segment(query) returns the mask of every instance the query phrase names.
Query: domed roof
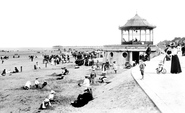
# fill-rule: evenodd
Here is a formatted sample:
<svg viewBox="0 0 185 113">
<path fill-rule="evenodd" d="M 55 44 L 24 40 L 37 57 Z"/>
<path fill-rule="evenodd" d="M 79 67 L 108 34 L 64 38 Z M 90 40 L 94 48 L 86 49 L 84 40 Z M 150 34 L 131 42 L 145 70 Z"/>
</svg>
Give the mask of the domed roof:
<svg viewBox="0 0 185 113">
<path fill-rule="evenodd" d="M 138 15 L 137 13 L 134 17 L 127 21 L 127 23 L 123 26 L 118 28 L 122 30 L 135 29 L 139 28 L 140 29 L 153 29 L 157 27 L 150 24 L 145 20 L 147 19 L 144 19 L 139 16 Z"/>
</svg>

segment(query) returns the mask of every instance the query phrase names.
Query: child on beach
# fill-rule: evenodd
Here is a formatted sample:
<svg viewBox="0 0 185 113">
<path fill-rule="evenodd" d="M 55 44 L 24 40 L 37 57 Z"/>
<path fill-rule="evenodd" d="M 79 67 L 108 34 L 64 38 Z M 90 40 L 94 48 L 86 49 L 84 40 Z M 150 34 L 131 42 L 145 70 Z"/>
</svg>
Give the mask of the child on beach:
<svg viewBox="0 0 185 113">
<path fill-rule="evenodd" d="M 35 80 L 35 87 L 38 88 L 39 88 L 39 82 L 37 77 Z"/>
<path fill-rule="evenodd" d="M 141 80 L 144 79 L 144 70 L 146 66 L 146 64 L 141 60 L 140 59 L 139 66 L 142 77 Z"/>
<path fill-rule="evenodd" d="M 116 75 L 117 72 L 117 68 L 118 68 L 116 64 L 116 61 L 114 61 L 113 64 L 113 68 L 115 72 Z"/>
</svg>

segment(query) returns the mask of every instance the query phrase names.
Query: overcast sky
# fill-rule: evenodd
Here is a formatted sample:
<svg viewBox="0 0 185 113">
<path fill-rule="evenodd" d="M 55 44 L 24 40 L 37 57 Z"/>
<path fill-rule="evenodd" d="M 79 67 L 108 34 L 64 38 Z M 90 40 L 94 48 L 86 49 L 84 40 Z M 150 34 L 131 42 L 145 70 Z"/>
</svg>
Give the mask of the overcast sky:
<svg viewBox="0 0 185 113">
<path fill-rule="evenodd" d="M 123 26 L 128 20 L 135 16 L 136 12 L 142 18 L 146 19 L 149 23 L 158 26 L 154 31 L 154 42 L 155 44 L 166 39 L 172 40 L 175 37 L 185 37 L 185 12 L 184 1 L 174 0 L 108 0 L 0 0 L 0 36 L 1 42 L 0 47 L 51 47 L 55 45 L 68 46 L 88 46 L 86 45 L 94 46 L 92 45 L 99 46 L 113 44 L 120 44 L 121 36 L 121 32 L 118 28 L 119 26 Z"/>
</svg>

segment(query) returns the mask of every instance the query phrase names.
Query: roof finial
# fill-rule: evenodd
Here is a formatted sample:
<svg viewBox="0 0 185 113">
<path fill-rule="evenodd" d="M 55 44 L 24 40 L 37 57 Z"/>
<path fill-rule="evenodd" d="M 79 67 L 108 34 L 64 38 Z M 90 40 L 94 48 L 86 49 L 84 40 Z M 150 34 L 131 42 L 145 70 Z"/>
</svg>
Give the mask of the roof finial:
<svg viewBox="0 0 185 113">
<path fill-rule="evenodd" d="M 136 10 L 136 16 L 137 14 L 137 8 Z"/>
</svg>

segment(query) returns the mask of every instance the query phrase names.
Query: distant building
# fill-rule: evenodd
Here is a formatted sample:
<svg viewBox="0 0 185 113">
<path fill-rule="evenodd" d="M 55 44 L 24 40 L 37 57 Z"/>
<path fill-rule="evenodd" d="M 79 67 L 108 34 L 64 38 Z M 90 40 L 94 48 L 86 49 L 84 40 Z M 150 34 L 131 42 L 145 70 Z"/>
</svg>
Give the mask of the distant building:
<svg viewBox="0 0 185 113">
<path fill-rule="evenodd" d="M 55 50 L 62 50 L 63 48 L 63 46 L 58 45 L 56 46 L 51 47 Z"/>
<path fill-rule="evenodd" d="M 124 67 L 126 62 L 130 62 L 135 61 L 138 63 L 139 61 L 140 55 L 144 54 L 146 50 L 148 45 L 150 44 L 152 52 L 156 52 L 156 48 L 153 44 L 154 38 L 154 33 L 153 31 L 156 26 L 154 26 L 148 23 L 147 21 L 136 14 L 134 17 L 127 21 L 127 22 L 124 26 L 120 26 L 119 29 L 120 31 L 121 29 L 121 44 L 119 45 L 104 45 L 104 49 L 103 50 L 105 51 L 104 56 L 104 61 L 108 60 L 111 64 L 114 61 L 116 61 L 119 66 L 123 66 Z"/>
</svg>

